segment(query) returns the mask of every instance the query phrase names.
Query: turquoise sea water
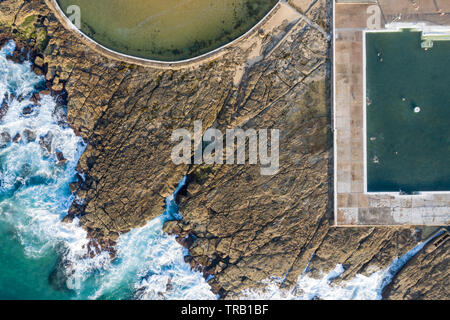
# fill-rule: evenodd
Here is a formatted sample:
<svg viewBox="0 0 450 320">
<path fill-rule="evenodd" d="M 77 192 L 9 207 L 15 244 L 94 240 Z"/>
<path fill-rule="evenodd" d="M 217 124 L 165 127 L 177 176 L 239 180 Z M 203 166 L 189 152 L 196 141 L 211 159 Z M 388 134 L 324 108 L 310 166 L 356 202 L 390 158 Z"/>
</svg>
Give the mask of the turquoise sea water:
<svg viewBox="0 0 450 320">
<path fill-rule="evenodd" d="M 174 237 L 163 233 L 162 228 L 165 221 L 180 218 L 174 198 L 179 189 L 167 201 L 167 211 L 146 225 L 120 237 L 117 244 L 117 258 L 111 261 L 106 252 L 92 259 L 86 257 L 86 232 L 78 225 L 78 221 L 67 225 L 61 221 L 74 199 L 69 189 L 69 183 L 75 179 L 75 167 L 85 145 L 81 138 L 77 137 L 69 126 L 63 124 L 66 107 L 57 104 L 53 97 L 42 95 L 38 105 L 33 105 L 30 99 L 33 93 L 38 93 L 45 83 L 43 79 L 32 72 L 30 63 L 17 64 L 5 59 L 15 48 L 14 42 L 10 42 L 0 50 L 0 97 L 4 97 L 0 127 L 0 299 L 212 299 L 216 298 L 201 274 L 191 270 L 184 260 L 187 251 L 175 241 Z M 59 164 L 55 152 L 61 152 L 68 161 L 64 164 Z M 46 148 L 41 147 L 41 138 L 48 142 Z M 27 107 L 31 107 L 31 114 L 22 111 Z M 22 138 L 16 142 L 12 141 L 18 135 Z"/>
<path fill-rule="evenodd" d="M 367 159 L 368 191 L 388 191 L 397 192 L 401 190 L 406 192 L 423 191 L 450 191 L 450 92 L 449 88 L 450 78 L 450 41 L 434 42 L 434 47 L 426 51 L 421 48 L 421 33 L 405 30 L 400 32 L 376 33 L 367 33 L 367 96 L 370 102 L 367 108 Z M 420 107 L 420 112 L 414 113 L 414 107 Z"/>
</svg>

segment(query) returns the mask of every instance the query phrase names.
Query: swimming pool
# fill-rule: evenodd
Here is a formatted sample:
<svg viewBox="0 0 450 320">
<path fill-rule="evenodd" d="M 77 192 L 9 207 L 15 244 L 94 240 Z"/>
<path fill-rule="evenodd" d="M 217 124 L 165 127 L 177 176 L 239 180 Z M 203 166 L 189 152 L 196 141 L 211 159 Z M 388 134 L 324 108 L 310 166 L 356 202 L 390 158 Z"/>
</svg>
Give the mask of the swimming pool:
<svg viewBox="0 0 450 320">
<path fill-rule="evenodd" d="M 276 4 L 278 0 L 124 0 L 57 0 L 62 10 L 70 17 L 72 11 L 67 9 L 71 6 L 78 6 L 80 10 L 81 31 L 100 44 L 117 52 L 142 58 L 164 61 L 177 61 L 198 56 L 213 50 L 239 37 L 260 21 Z"/>
<path fill-rule="evenodd" d="M 423 191 L 450 191 L 450 92 L 449 88 L 450 78 L 450 41 L 435 41 L 433 47 L 426 50 L 422 46 L 421 32 L 412 30 L 403 30 L 396 32 L 366 32 L 366 132 L 367 192 L 400 192 L 411 193 Z"/>
</svg>

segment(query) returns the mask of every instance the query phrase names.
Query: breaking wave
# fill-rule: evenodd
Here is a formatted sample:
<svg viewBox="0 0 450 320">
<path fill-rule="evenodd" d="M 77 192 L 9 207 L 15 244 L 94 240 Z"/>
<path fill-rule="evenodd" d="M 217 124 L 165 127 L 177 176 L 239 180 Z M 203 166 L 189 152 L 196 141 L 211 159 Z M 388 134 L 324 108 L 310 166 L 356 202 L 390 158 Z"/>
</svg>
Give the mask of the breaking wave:
<svg viewBox="0 0 450 320">
<path fill-rule="evenodd" d="M 5 58 L 15 50 L 15 44 L 11 41 L 6 44 L 0 52 L 0 97 L 3 101 L 0 116 L 0 222 L 13 225 L 27 255 L 31 258 L 44 255 L 62 241 L 72 254 L 82 256 L 80 250 L 86 242 L 86 232 L 78 226 L 77 220 L 70 224 L 64 224 L 59 221 L 65 216 L 73 199 L 68 184 L 74 180 L 76 164 L 85 146 L 81 138 L 77 137 L 69 126 L 58 123 L 65 112 L 64 106 L 58 105 L 53 97 L 39 93 L 45 84 L 45 80 L 31 71 L 30 61 L 19 65 Z M 32 99 L 33 95 L 39 96 L 38 101 Z"/>
<path fill-rule="evenodd" d="M 25 253 L 27 263 L 38 266 L 42 260 L 56 253 L 60 257 L 56 270 L 46 270 L 48 274 L 37 275 L 44 278 L 49 275 L 52 280 L 42 290 L 55 291 L 55 286 L 65 292 L 60 298 L 77 299 L 216 299 L 201 273 L 192 271 L 183 259 L 187 253 L 183 247 L 176 242 L 175 237 L 165 234 L 162 229 L 165 221 L 180 218 L 175 200 L 176 194 L 184 183 L 184 179 L 173 196 L 167 198 L 167 209 L 164 214 L 150 221 L 147 225 L 120 236 L 117 245 L 117 259 L 111 260 L 106 252 L 92 259 L 88 257 L 86 248 L 88 243 L 85 231 L 81 228 L 77 219 L 70 223 L 61 222 L 74 200 L 68 185 L 76 179 L 76 165 L 86 145 L 64 121 L 67 108 L 45 92 L 45 79 L 33 72 L 29 60 L 21 64 L 6 59 L 15 51 L 15 42 L 9 41 L 0 51 L 0 99 L 2 103 L 0 116 L 0 226 L 7 226 L 11 231 L 0 233 L 4 241 L 18 240 Z M 0 261 L 0 269 L 8 269 L 8 262 Z M 7 261 L 15 258 L 12 252 Z M 21 282 L 21 276 L 17 275 L 17 281 Z M 25 294 L 18 292 L 18 298 Z"/>
<path fill-rule="evenodd" d="M 15 44 L 11 40 L 0 51 L 0 180 L 0 244 L 17 238 L 28 262 L 38 268 L 43 258 L 57 254 L 60 262 L 55 270 L 46 269 L 47 274 L 39 273 L 38 277 L 55 276 L 50 278 L 57 282 L 56 286 L 49 281 L 41 291 L 65 291 L 58 298 L 77 299 L 217 299 L 200 272 L 194 272 L 184 260 L 187 251 L 172 237 L 163 232 L 164 221 L 181 219 L 175 200 L 177 194 L 185 183 L 183 179 L 174 194 L 166 199 L 166 212 L 145 225 L 119 237 L 117 244 L 117 257 L 112 261 L 106 252 L 90 259 L 86 250 L 88 242 L 86 232 L 81 228 L 77 219 L 70 223 L 61 222 L 74 200 L 68 185 L 76 179 L 76 165 L 86 145 L 64 121 L 66 109 L 55 98 L 44 93 L 45 79 L 33 72 L 29 61 L 19 64 L 6 59 L 15 49 Z M 266 286 L 263 290 L 243 290 L 241 299 L 380 299 L 382 290 L 409 259 L 422 249 L 425 243 L 421 243 L 403 256 L 395 260 L 388 269 L 376 272 L 369 276 L 359 274 L 351 280 L 335 283 L 345 270 L 341 264 L 320 279 L 311 278 L 306 271 L 292 290 L 279 289 L 284 279 L 272 278 L 262 283 Z M 15 256 L 11 253 L 6 259 L 0 259 L 0 270 L 9 270 Z M 20 284 L 23 275 L 17 274 L 15 281 Z M 21 298 L 27 291 L 22 291 L 12 298 Z M 5 232 L 4 226 L 13 231 Z M 36 294 L 35 299 L 42 298 Z"/>
<path fill-rule="evenodd" d="M 418 244 L 412 249 L 401 257 L 395 259 L 388 268 L 374 272 L 369 276 L 358 274 L 352 279 L 338 283 L 334 282 L 345 272 L 343 265 L 339 264 L 331 271 L 319 279 L 311 277 L 307 274 L 308 269 L 299 277 L 296 285 L 290 290 L 280 288 L 284 280 L 278 277 L 273 277 L 262 282 L 264 288 L 260 290 L 258 289 L 248 289 L 241 291 L 240 299 L 260 300 L 258 299 L 273 300 L 311 300 L 315 299 L 328 300 L 381 300 L 383 289 L 391 282 L 394 277 L 412 257 L 422 250 L 427 243 L 440 234 L 440 232 L 433 237 L 424 242 Z"/>
<path fill-rule="evenodd" d="M 168 299 L 217 299 L 200 272 L 193 272 L 188 264 L 184 260 L 184 256 L 188 255 L 187 250 L 177 243 L 174 237 L 166 234 L 163 230 L 163 226 L 166 221 L 181 219 L 175 200 L 177 194 L 185 184 L 187 178 L 183 178 L 174 194 L 166 198 L 166 210 L 164 214 L 152 220 L 143 227 L 135 229 L 121 236 L 117 242 L 118 262 L 110 268 L 108 274 L 103 277 L 100 287 L 96 292 L 94 298 L 110 297 L 117 288 L 117 284 L 128 285 L 133 293 L 131 298 L 145 300 Z"/>
</svg>

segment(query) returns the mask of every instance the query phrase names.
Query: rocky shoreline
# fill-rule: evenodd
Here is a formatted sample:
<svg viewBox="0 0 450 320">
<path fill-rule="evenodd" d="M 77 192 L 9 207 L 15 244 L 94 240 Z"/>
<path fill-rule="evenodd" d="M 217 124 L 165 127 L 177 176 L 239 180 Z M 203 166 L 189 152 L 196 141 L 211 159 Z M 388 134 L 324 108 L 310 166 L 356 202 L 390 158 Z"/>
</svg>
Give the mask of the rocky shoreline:
<svg viewBox="0 0 450 320">
<path fill-rule="evenodd" d="M 162 70 L 110 60 L 87 46 L 61 25 L 43 0 L 19 1 L 8 0 L 0 2 L 0 30 L 4 35 L 0 39 L 14 39 L 21 48 L 26 47 L 37 74 L 45 75 L 50 94 L 59 96 L 68 107 L 67 122 L 89 144 L 78 165 L 79 181 L 71 185 L 71 189 L 81 201 L 74 203 L 66 220 L 78 217 L 92 240 L 91 251 L 109 250 L 114 255 L 114 244 L 120 234 L 141 226 L 164 211 L 164 198 L 171 194 L 183 176 L 189 175 L 191 181 L 178 200 L 183 220 L 166 223 L 165 232 L 177 235 L 179 240 L 190 252 L 186 262 L 203 271 L 214 291 L 227 300 L 236 298 L 243 289 L 259 287 L 262 281 L 272 276 L 285 277 L 284 285 L 291 288 L 306 268 L 315 276 L 328 272 L 338 264 L 344 264 L 343 280 L 350 279 L 358 273 L 367 274 L 386 267 L 397 257 L 411 249 L 420 239 L 421 228 L 336 228 L 333 221 L 332 174 L 333 164 L 330 87 L 330 43 L 320 26 L 325 27 L 331 23 L 330 1 L 294 1 L 280 13 L 292 16 L 279 21 L 279 26 L 262 35 L 256 34 L 250 41 L 261 45 L 234 44 L 221 58 L 188 68 L 175 70 Z M 194 120 L 202 120 L 205 127 L 230 128 L 281 128 L 280 173 L 271 177 L 260 176 L 258 168 L 250 166 L 176 166 L 170 160 L 171 143 L 170 136 L 174 128 L 192 128 Z M 431 287 L 427 280 L 432 276 L 435 282 L 448 280 L 448 241 L 440 247 L 443 258 L 427 256 L 427 268 L 423 268 L 421 259 L 412 259 L 397 276 L 384 298 L 408 297 L 407 292 L 416 292 L 413 298 L 448 298 L 447 287 Z M 13 58 L 20 62 L 25 51 L 19 51 Z M 315 27 L 305 20 L 304 16 L 315 23 Z M 415 281 L 401 281 L 406 276 Z"/>
</svg>

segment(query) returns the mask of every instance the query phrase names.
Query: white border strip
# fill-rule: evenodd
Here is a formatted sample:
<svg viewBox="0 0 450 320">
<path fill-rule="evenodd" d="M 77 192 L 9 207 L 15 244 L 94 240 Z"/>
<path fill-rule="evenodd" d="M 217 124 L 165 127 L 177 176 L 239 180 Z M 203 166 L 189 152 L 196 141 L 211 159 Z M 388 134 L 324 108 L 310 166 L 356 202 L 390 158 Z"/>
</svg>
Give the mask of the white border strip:
<svg viewBox="0 0 450 320">
<path fill-rule="evenodd" d="M 366 72 L 367 74 L 366 65 L 366 34 L 367 30 L 363 30 L 362 34 L 363 40 L 363 68 L 363 152 L 364 176 L 363 180 L 364 186 L 364 193 L 367 194 L 368 192 L 367 169 L 367 127 L 366 129 L 367 123 L 366 113 L 367 101 L 367 93 Z"/>
<path fill-rule="evenodd" d="M 335 62 L 336 56 L 336 46 L 335 48 L 336 38 L 335 16 L 336 10 L 336 0 L 333 0 L 333 9 L 332 7 L 333 12 L 332 17 L 333 15 L 332 42 L 332 55 L 333 53 L 332 63 L 333 65 L 331 69 L 333 74 L 332 78 L 333 84 L 332 83 L 333 101 L 333 140 L 334 162 L 333 175 L 334 183 L 333 181 L 334 193 L 334 225 L 338 227 L 337 214 L 338 207 L 337 194 L 337 130 L 336 123 L 337 125 L 336 114 L 336 60 Z"/>
</svg>

